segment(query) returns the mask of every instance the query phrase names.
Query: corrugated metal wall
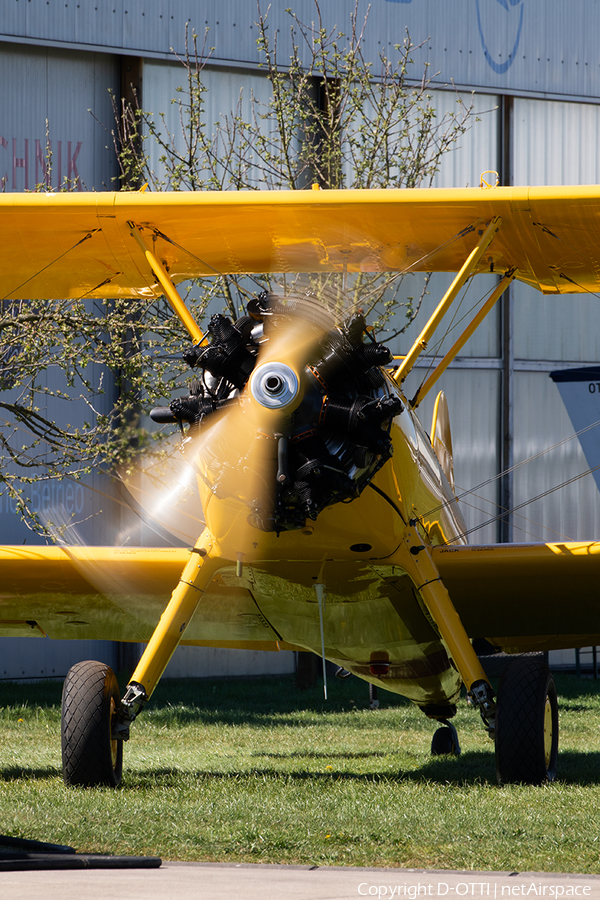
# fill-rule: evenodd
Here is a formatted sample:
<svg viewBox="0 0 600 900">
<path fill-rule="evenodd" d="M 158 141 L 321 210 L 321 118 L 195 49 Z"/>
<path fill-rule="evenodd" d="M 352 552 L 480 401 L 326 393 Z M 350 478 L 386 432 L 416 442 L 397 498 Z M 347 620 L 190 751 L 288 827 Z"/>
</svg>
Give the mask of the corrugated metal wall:
<svg viewBox="0 0 600 900">
<path fill-rule="evenodd" d="M 600 532 L 600 498 L 592 475 L 587 475 L 559 490 L 555 488 L 589 469 L 577 438 L 561 443 L 567 437 L 573 434 L 573 428 L 555 385 L 546 372 L 519 372 L 516 377 L 515 394 L 515 464 L 536 457 L 515 471 L 515 506 L 546 493 L 543 498 L 516 512 L 514 516 L 515 540 L 538 540 L 553 541 L 594 539 Z M 545 452 L 550 446 L 555 448 Z"/>
<path fill-rule="evenodd" d="M 214 68 L 209 66 L 202 71 L 201 80 L 206 92 L 202 95 L 203 105 L 203 117 L 209 131 L 216 124 L 226 129 L 226 119 L 233 126 L 233 119 L 237 114 L 246 121 L 252 118 L 251 96 L 262 105 L 258 112 L 267 112 L 271 92 L 270 85 L 264 74 L 241 69 Z M 144 65 L 144 107 L 155 114 L 155 121 L 163 136 L 170 134 L 181 153 L 185 147 L 179 101 L 186 103 L 187 73 L 182 63 L 145 60 Z M 151 167 L 160 180 L 164 169 L 160 162 L 161 151 L 157 143 L 148 141 L 148 147 Z M 220 169 L 218 173 L 224 188 L 229 188 L 229 177 Z M 248 163 L 252 164 L 253 154 L 249 152 Z"/>
<path fill-rule="evenodd" d="M 0 42 L 0 81 L 3 86 L 0 102 L 0 179 L 5 181 L 5 190 L 30 190 L 44 181 L 56 189 L 68 178 L 74 189 L 110 189 L 117 167 L 108 136 L 103 127 L 111 128 L 113 116 L 109 88 L 118 93 L 120 82 L 120 60 L 107 54 L 19 46 Z M 62 677 L 73 663 L 85 658 L 99 658 L 117 666 L 117 646 L 108 642 L 90 641 L 78 642 L 23 638 L 0 639 L 0 678 L 43 677 Z M 113 525 L 109 519 L 93 515 L 106 506 L 106 499 L 96 492 L 106 490 L 106 482 L 99 476 L 91 476 L 88 482 L 97 491 L 89 491 L 85 485 L 68 482 L 42 482 L 34 486 L 31 495 L 36 512 L 61 503 L 79 518 L 92 517 L 93 527 L 87 529 L 87 540 L 99 543 L 110 542 Z M 34 543 L 39 540 L 24 526 L 6 495 L 0 495 L 0 542 L 9 544 Z M 65 404 L 48 398 L 46 413 L 61 425 L 87 417 L 82 402 Z M 43 382 L 54 390 L 59 386 L 55 372 L 45 372 Z M 50 142 L 51 166 L 47 165 L 47 136 Z M 109 390 L 106 403 L 112 402 Z"/>
<path fill-rule="evenodd" d="M 515 285 L 514 352 L 517 370 L 515 377 L 515 463 L 519 463 L 572 434 L 573 430 L 555 385 L 547 372 L 572 364 L 597 363 L 600 358 L 600 326 L 597 297 L 581 295 L 546 297 L 522 285 Z M 517 98 L 514 102 L 513 131 L 514 135 L 513 168 L 515 183 L 544 184 L 597 184 L 600 180 L 600 107 L 595 105 L 532 100 Z M 531 534 L 545 540 L 596 538 L 600 532 L 600 498 L 592 477 L 589 475 L 525 508 L 514 521 Z M 572 439 L 515 471 L 515 504 L 519 504 L 585 471 L 588 467 L 577 439 Z M 569 235 L 558 233 L 558 239 L 569 241 Z M 521 539 L 522 531 L 517 531 L 514 538 Z"/>
<path fill-rule="evenodd" d="M 457 492 L 462 495 L 461 504 L 472 542 L 481 543 L 498 540 L 495 520 L 481 528 L 476 527 L 497 516 L 499 456 L 500 382 L 501 349 L 499 308 L 496 307 L 462 349 L 458 362 L 442 376 L 438 384 L 419 407 L 419 416 L 427 430 L 430 426 L 435 398 L 439 390 L 444 390 L 448 399 L 452 430 Z M 498 169 L 499 122 L 498 109 L 499 98 L 493 95 L 460 95 L 461 102 L 474 105 L 471 127 L 460 139 L 456 148 L 443 157 L 441 169 L 433 182 L 436 187 L 478 186 L 483 171 Z M 484 276 L 469 282 L 461 295 L 457 308 L 446 317 L 439 331 L 439 337 L 431 342 L 427 352 L 406 381 L 407 395 L 412 396 L 434 367 L 436 358 L 442 357 L 452 345 L 465 326 L 464 316 L 479 304 L 498 281 L 494 276 Z M 400 355 L 406 353 L 450 284 L 453 276 L 439 273 L 431 277 L 418 319 L 391 346 Z M 435 91 L 432 100 L 439 118 L 456 108 L 458 99 L 454 91 Z M 404 294 L 420 295 L 422 276 L 410 276 L 403 285 Z"/>
<path fill-rule="evenodd" d="M 458 92 L 451 90 L 434 90 L 431 95 L 438 122 L 445 116 L 455 114 L 459 118 L 461 109 L 471 109 L 472 113 L 467 131 L 458 140 L 454 148 L 442 157 L 441 169 L 433 182 L 432 187 L 475 187 L 479 185 L 481 173 L 487 170 L 498 168 L 498 111 L 499 97 L 493 94 L 485 94 Z"/>
<path fill-rule="evenodd" d="M 108 135 L 103 126 L 111 128 L 113 116 L 109 90 L 118 91 L 120 83 L 120 64 L 117 58 L 103 54 L 19 47 L 0 42 L 0 78 L 3 88 L 0 104 L 0 181 L 5 180 L 5 190 L 32 190 L 36 184 L 45 183 L 57 190 L 67 178 L 75 190 L 112 188 L 116 165 Z M 47 483 L 33 486 L 31 495 L 34 508 L 37 512 L 62 502 L 80 519 L 88 519 L 86 538 L 101 543 L 109 539 L 109 524 L 96 514 L 106 505 L 106 498 L 81 484 Z M 19 543 L 32 540 L 32 534 L 14 513 L 14 505 L 5 494 L 0 499 L 0 542 Z M 82 399 L 66 403 L 47 395 L 45 413 L 61 426 L 83 424 L 90 412 Z M 69 391 L 52 370 L 40 374 L 40 383 Z M 106 382 L 106 394 L 98 400 L 108 410 L 112 404 L 111 385 Z M 100 491 L 106 490 L 106 484 L 97 476 L 91 476 L 88 484 Z"/>
<path fill-rule="evenodd" d="M 473 0 L 457 3 L 438 0 L 358 0 L 359 23 L 369 10 L 369 23 L 364 42 L 365 57 L 375 62 L 380 52 L 404 41 L 407 28 L 414 43 L 423 47 L 414 54 L 419 66 L 427 60 L 430 74 L 438 84 L 451 84 L 513 93 L 528 92 L 598 98 L 597 11 L 595 2 L 552 0 Z M 1 5 L 0 34 L 6 40 L 45 42 L 82 48 L 101 47 L 110 52 L 163 57 L 172 57 L 171 47 L 180 55 L 184 52 L 186 22 L 202 39 L 208 28 L 207 46 L 216 60 L 257 65 L 259 59 L 256 46 L 257 4 L 236 0 L 146 0 L 142 3 L 125 0 L 96 0 L 92 3 L 66 3 L 62 0 L 11 0 Z M 289 33 L 290 19 L 286 12 L 290 0 L 260 2 L 263 13 L 268 11 L 269 34 L 283 45 Z M 321 3 L 324 29 L 341 28 L 348 34 L 353 3 L 342 0 L 327 0 Z M 316 18 L 313 0 L 298 0 L 292 5 L 302 23 L 310 23 Z"/>
<path fill-rule="evenodd" d="M 112 128 L 113 115 L 109 89 L 118 94 L 120 83 L 120 60 L 112 55 L 20 46 L 0 42 L 0 80 L 4 88 L 0 99 L 0 179 L 5 181 L 5 190 L 30 190 L 43 181 L 56 190 L 69 178 L 73 189 L 112 189 L 117 168 L 109 136 L 104 127 Z M 116 666 L 118 649 L 109 642 L 88 641 L 78 642 L 22 638 L 0 639 L 0 678 L 63 677 L 70 666 L 81 659 L 98 657 Z M 114 518 L 98 514 L 111 503 L 106 478 L 94 474 L 83 482 L 41 482 L 33 485 L 30 493 L 34 509 L 39 512 L 61 504 L 78 519 L 89 520 L 82 530 L 87 542 L 112 543 Z M 35 543 L 40 541 L 21 521 L 12 503 L 4 493 L 0 498 L 0 542 L 8 544 Z M 82 401 L 63 403 L 48 397 L 43 412 L 61 426 L 83 424 L 90 412 Z M 39 380 L 54 391 L 65 386 L 54 371 L 46 371 Z M 108 409 L 113 400 L 106 380 L 107 394 L 98 401 Z M 47 138 L 50 142 L 51 166 L 47 159 Z"/>
<path fill-rule="evenodd" d="M 290 651 L 272 652 L 249 650 L 228 650 L 216 648 L 185 647 L 179 647 L 165 670 L 164 678 L 202 677 L 233 677 L 288 674 L 295 671 L 295 653 Z"/>
<path fill-rule="evenodd" d="M 113 120 L 109 89 L 117 91 L 120 83 L 119 61 L 110 55 L 16 46 L 0 42 L 0 77 L 3 88 L 0 104 L 0 179 L 6 178 L 6 190 L 30 190 L 45 179 L 46 121 L 52 146 L 52 187 L 57 188 L 65 178 L 73 179 L 79 189 L 110 189 L 116 170 L 109 139 L 101 124 L 110 128 Z M 94 112 L 101 125 L 91 116 L 90 109 Z"/>
<path fill-rule="evenodd" d="M 48 679 L 64 677 L 70 667 L 80 661 L 88 659 L 97 659 L 118 670 L 118 649 L 115 643 L 107 641 L 53 641 L 47 638 L 15 638 L 0 638 L 0 680 L 41 679 Z"/>
<path fill-rule="evenodd" d="M 435 399 L 439 390 L 443 390 L 447 396 L 451 421 L 456 490 L 467 525 L 469 541 L 473 543 L 497 542 L 497 526 L 495 520 L 498 512 L 499 430 L 500 388 L 500 375 L 497 369 L 449 368 L 419 408 L 419 417 L 428 432 L 430 427 Z M 409 396 L 413 395 L 427 370 L 420 369 L 413 372 L 407 382 Z"/>
</svg>

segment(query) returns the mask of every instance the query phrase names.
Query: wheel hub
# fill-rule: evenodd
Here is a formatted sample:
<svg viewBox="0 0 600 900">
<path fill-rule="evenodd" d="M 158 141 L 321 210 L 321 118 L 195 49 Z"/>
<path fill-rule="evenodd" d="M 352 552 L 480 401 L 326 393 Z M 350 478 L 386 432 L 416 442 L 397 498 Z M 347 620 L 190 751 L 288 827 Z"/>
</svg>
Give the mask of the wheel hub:
<svg viewBox="0 0 600 900">
<path fill-rule="evenodd" d="M 544 751 L 546 768 L 550 768 L 552 751 L 553 733 L 552 710 L 550 698 L 546 695 L 544 714 Z"/>
<path fill-rule="evenodd" d="M 118 753 L 118 743 L 116 739 L 111 739 L 110 745 L 111 755 L 111 760 L 113 769 L 117 767 Z M 116 708 L 115 702 L 113 696 L 110 699 L 110 713 L 111 735 L 112 733 L 112 723 Z"/>
</svg>

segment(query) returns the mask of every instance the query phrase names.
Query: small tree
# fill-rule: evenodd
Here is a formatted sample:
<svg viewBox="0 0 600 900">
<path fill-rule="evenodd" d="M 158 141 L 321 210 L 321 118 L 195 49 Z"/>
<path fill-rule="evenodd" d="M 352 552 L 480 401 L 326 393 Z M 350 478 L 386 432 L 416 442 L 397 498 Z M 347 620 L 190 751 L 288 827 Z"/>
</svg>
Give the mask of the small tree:
<svg viewBox="0 0 600 900">
<path fill-rule="evenodd" d="M 186 35 L 186 52 L 181 61 L 184 81 L 172 103 L 177 107 L 179 127 L 171 131 L 164 112 L 155 115 L 137 106 L 120 105 L 115 136 L 123 187 L 138 187 L 146 182 L 154 190 L 209 190 L 306 189 L 317 183 L 322 189 L 430 187 L 444 157 L 470 125 L 473 104 L 465 105 L 457 92 L 454 111 L 439 117 L 433 105 L 427 62 L 420 73 L 415 71 L 414 54 L 422 45 L 413 45 L 408 31 L 402 44 L 395 45 L 393 59 L 381 52 L 376 64 L 366 60 L 363 50 L 368 14 L 360 23 L 357 4 L 351 14 L 349 33 L 324 27 L 319 0 L 314 0 L 315 20 L 306 25 L 290 9 L 290 40 L 282 61 L 276 33 L 271 40 L 267 15 L 258 6 L 258 52 L 272 91 L 267 104 L 249 95 L 250 115 L 242 116 L 242 93 L 236 108 L 223 114 L 217 123 L 206 121 L 204 71 L 209 59 L 206 34 L 200 51 L 196 34 Z M 364 307 L 368 314 L 375 314 L 374 327 L 391 339 L 403 331 L 416 316 L 427 287 L 427 280 L 418 296 L 402 299 L 402 276 L 363 272 L 356 276 L 319 276 L 318 286 L 335 294 L 343 293 L 346 304 Z M 231 277 L 220 279 L 225 305 L 232 315 L 238 315 L 244 302 L 246 279 Z M 200 315 L 215 294 L 215 278 L 198 280 L 190 300 Z M 288 277 L 268 275 L 258 279 L 265 287 L 294 289 Z M 152 168 L 151 157 L 158 157 L 159 167 Z"/>
<path fill-rule="evenodd" d="M 468 127 L 472 111 L 457 96 L 455 112 L 439 118 L 432 104 L 427 67 L 416 77 L 410 36 L 394 49 L 393 60 L 382 53 L 375 65 L 364 58 L 363 47 L 367 18 L 359 23 L 356 7 L 351 16 L 349 34 L 324 27 L 319 2 L 315 0 L 315 22 L 306 25 L 290 10 L 290 42 L 282 65 L 280 48 L 270 34 L 267 15 L 258 10 L 258 49 L 272 93 L 266 106 L 253 96 L 249 98 L 250 115 L 242 116 L 242 100 L 215 123 L 206 121 L 204 73 L 209 55 L 192 34 L 181 62 L 184 84 L 173 101 L 179 115 L 179 130 L 170 132 L 165 114 L 156 116 L 137 105 L 116 104 L 117 122 L 115 133 L 122 189 L 136 188 L 147 182 L 152 190 L 306 189 L 316 182 L 322 189 L 429 186 L 444 156 Z M 0 305 L 0 383 L 5 427 L 0 439 L 3 449 L 0 473 L 2 489 L 33 529 L 45 530 L 29 486 L 42 480 L 80 479 L 92 471 L 112 471 L 117 464 L 126 462 L 149 437 L 140 427 L 140 399 L 147 408 L 171 394 L 181 374 L 172 365 L 187 337 L 163 300 L 93 301 L 84 297 L 76 301 L 3 301 Z M 318 289 L 340 298 L 343 305 L 361 306 L 388 339 L 401 332 L 417 313 L 428 282 L 417 297 L 400 300 L 401 277 L 378 272 L 353 275 L 320 275 L 311 279 Z M 188 286 L 187 301 L 200 322 L 209 307 L 220 306 L 237 318 L 250 292 L 264 288 L 294 290 L 294 278 L 266 273 L 252 278 L 222 275 L 199 279 Z M 151 148 L 159 152 L 158 171 L 150 166 Z M 69 418 L 77 424 L 60 428 L 55 422 Z M 49 178 L 38 189 L 48 190 Z"/>
</svg>

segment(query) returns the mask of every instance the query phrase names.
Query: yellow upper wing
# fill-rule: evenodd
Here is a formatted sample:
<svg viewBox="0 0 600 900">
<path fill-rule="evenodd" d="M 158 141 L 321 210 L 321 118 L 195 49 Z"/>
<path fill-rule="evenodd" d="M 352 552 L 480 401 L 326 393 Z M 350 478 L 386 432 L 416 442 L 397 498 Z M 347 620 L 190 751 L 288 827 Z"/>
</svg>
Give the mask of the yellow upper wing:
<svg viewBox="0 0 600 900">
<path fill-rule="evenodd" d="M 165 265 L 176 283 L 191 277 L 218 273 L 350 271 L 457 271 L 475 245 L 483 225 L 498 215 L 502 220 L 501 229 L 482 259 L 478 270 L 502 272 L 516 266 L 519 279 L 547 293 L 600 290 L 600 186 L 575 187 L 519 187 L 488 189 L 435 189 L 336 191 L 227 192 L 0 194 L 0 237 L 5 264 L 0 275 L 0 298 L 43 298 L 160 296 L 161 292 L 128 225 L 135 222 Z"/>
</svg>

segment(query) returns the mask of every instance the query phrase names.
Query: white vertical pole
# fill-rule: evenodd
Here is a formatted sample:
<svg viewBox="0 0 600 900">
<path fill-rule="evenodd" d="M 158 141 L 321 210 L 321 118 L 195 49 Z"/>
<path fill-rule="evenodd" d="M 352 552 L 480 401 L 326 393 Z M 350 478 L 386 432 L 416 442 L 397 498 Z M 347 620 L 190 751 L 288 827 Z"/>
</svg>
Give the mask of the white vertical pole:
<svg viewBox="0 0 600 900">
<path fill-rule="evenodd" d="M 324 640 L 323 609 L 323 605 L 325 588 L 325 584 L 315 584 L 313 586 L 317 594 L 319 611 L 320 631 L 321 640 L 322 662 L 324 693 L 324 699 L 328 700 L 327 690 L 326 667 Z"/>
</svg>

